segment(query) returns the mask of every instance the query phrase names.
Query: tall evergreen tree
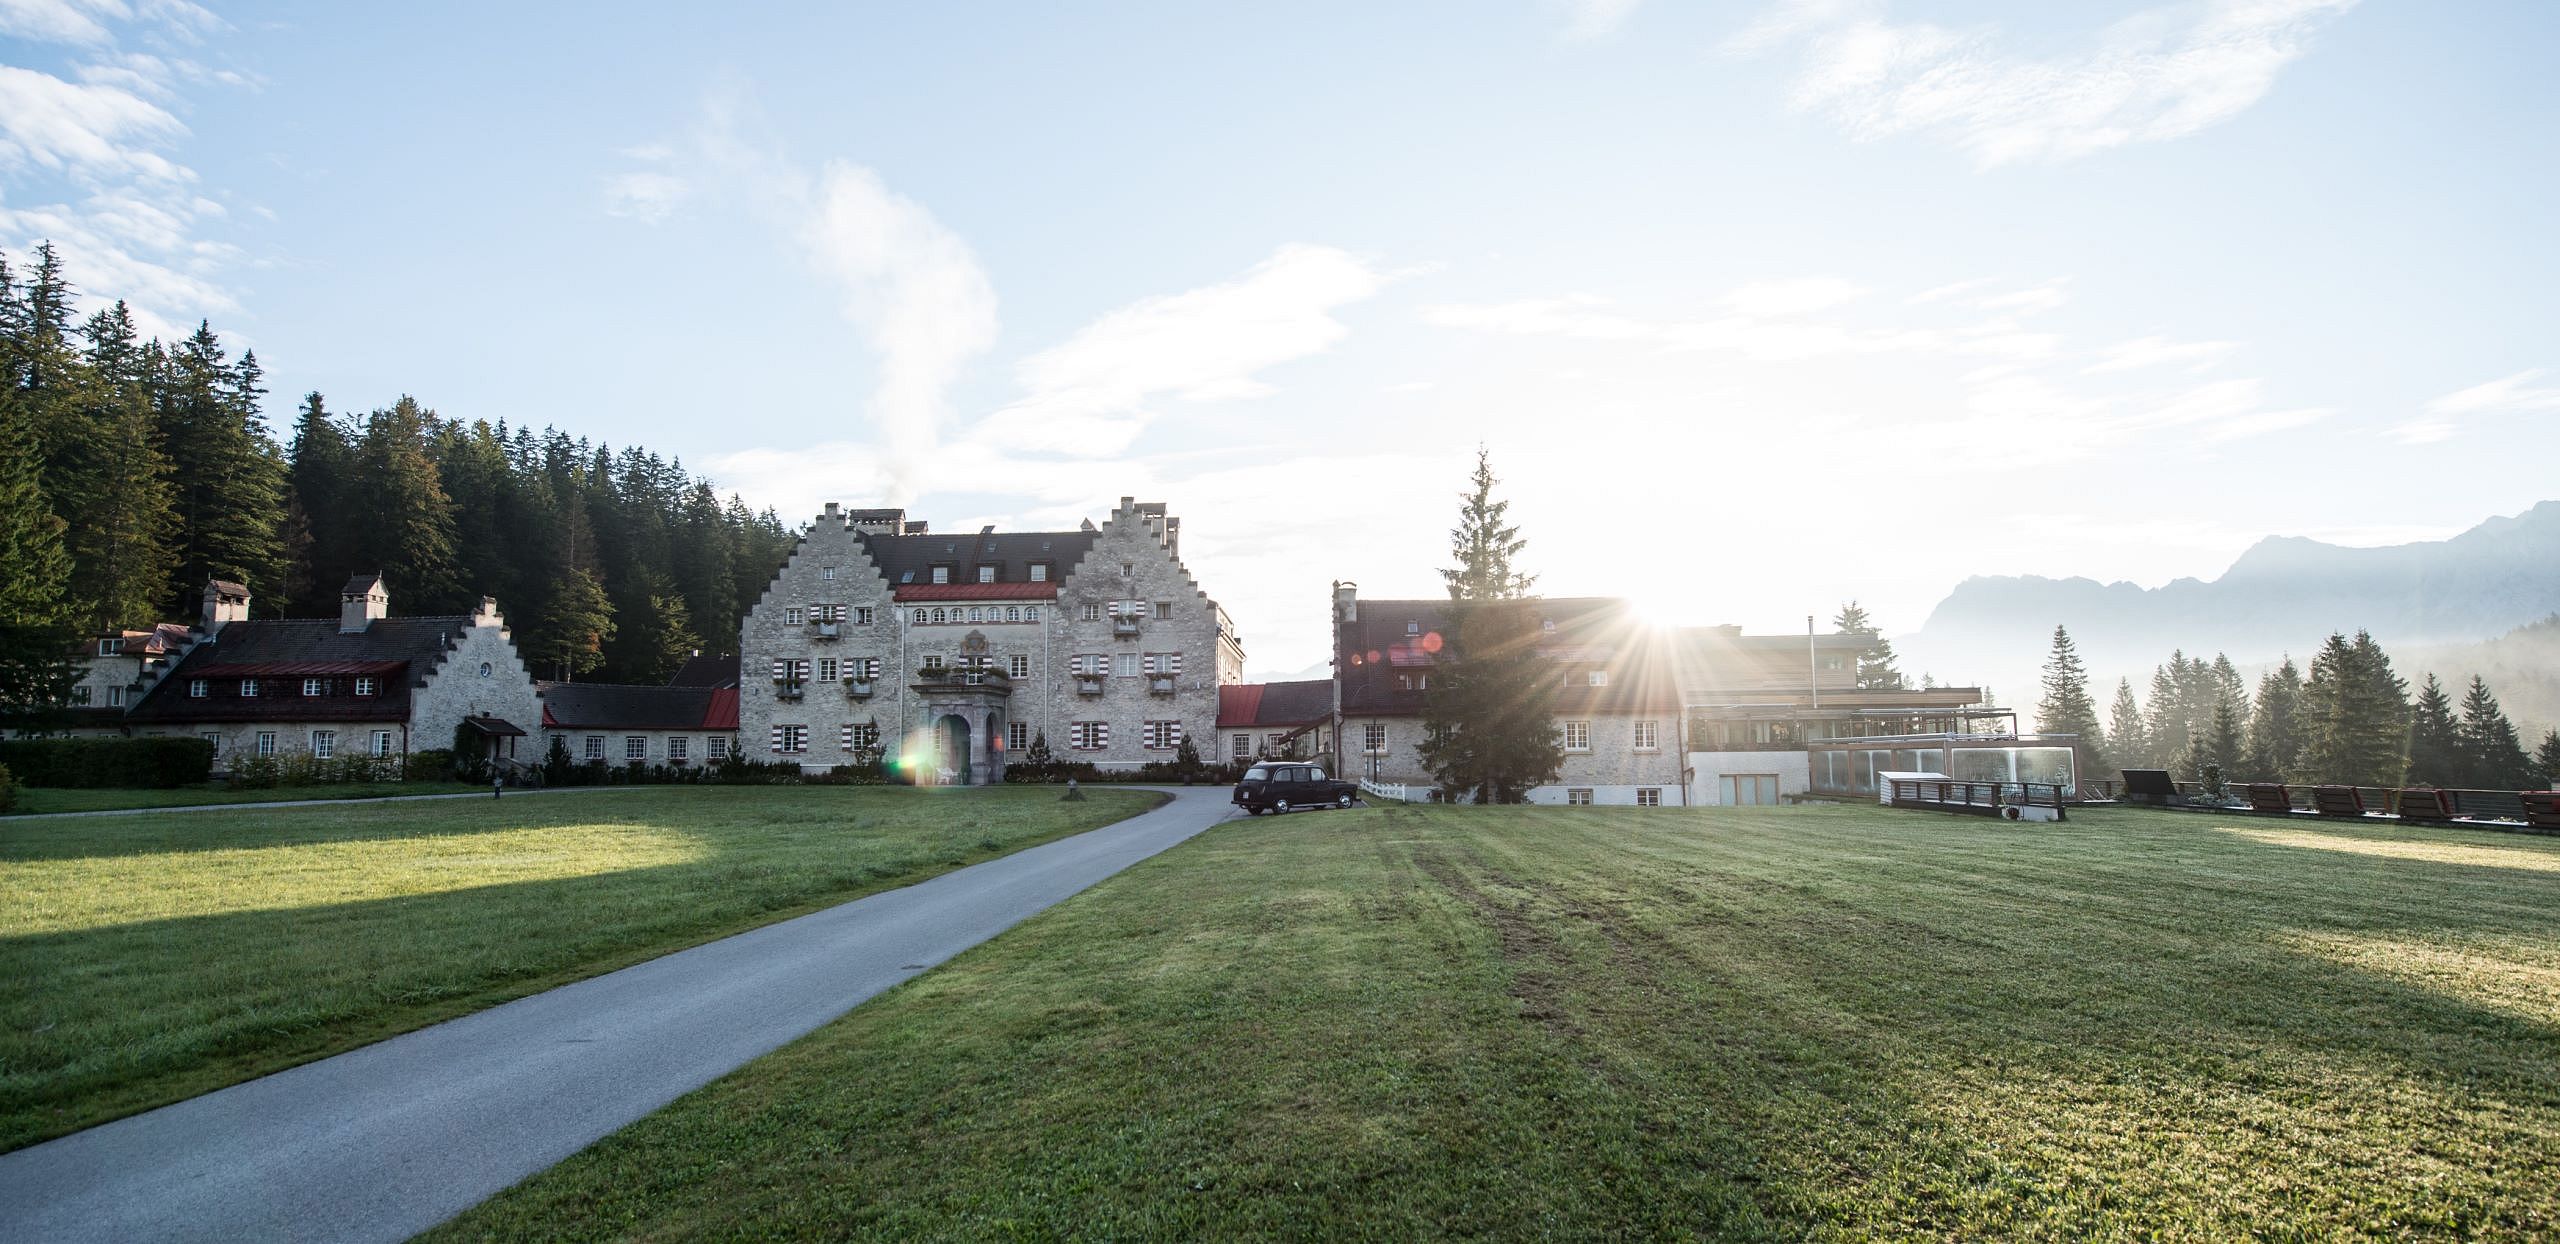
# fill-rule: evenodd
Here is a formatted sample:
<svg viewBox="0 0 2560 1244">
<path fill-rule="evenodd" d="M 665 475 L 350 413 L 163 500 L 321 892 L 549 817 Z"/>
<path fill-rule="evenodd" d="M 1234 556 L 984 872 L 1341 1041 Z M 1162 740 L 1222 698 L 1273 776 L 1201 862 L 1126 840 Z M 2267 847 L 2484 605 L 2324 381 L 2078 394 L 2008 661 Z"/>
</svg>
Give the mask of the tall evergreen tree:
<svg viewBox="0 0 2560 1244">
<path fill-rule="evenodd" d="M 2106 739 L 2115 763 L 2122 768 L 2157 768 L 2141 709 L 2128 678 L 2120 678 L 2110 709 Z"/>
<path fill-rule="evenodd" d="M 2104 771 L 2104 739 L 2093 700 L 2088 691 L 2086 670 L 2065 627 L 2057 624 L 2043 674 L 2037 714 L 2039 732 L 2077 735 L 2076 756 L 2080 772 Z"/>
<path fill-rule="evenodd" d="M 2186 695 L 2194 682 L 2188 660 L 2181 649 L 2174 652 L 2168 663 L 2155 667 L 2146 704 L 2145 733 L 2155 767 L 2175 769 L 2183 765 L 2189 757 L 2193 733 Z"/>
<path fill-rule="evenodd" d="M 163 356 L 154 420 L 173 467 L 179 528 L 177 571 L 163 599 L 183 617 L 190 611 L 207 577 L 239 581 L 258 591 L 275 592 L 283 580 L 282 528 L 287 506 L 287 479 L 282 454 L 267 437 L 259 410 L 262 374 L 251 351 L 234 365 L 206 322 L 195 333 Z"/>
<path fill-rule="evenodd" d="M 57 468 L 56 506 L 67 525 L 67 543 L 73 566 L 67 594 L 80 621 L 99 630 L 144 626 L 158 619 L 162 593 L 175 567 L 176 514 L 170 464 L 158 445 L 145 358 L 126 304 L 118 302 L 87 320 L 80 397 L 70 419 L 77 432 Z"/>
<path fill-rule="evenodd" d="M 357 521 L 349 571 L 379 570 L 393 590 L 423 613 L 462 612 L 477 594 L 464 590 L 457 574 L 453 508 L 426 442 L 434 417 L 405 394 L 391 407 L 370 413 L 356 452 L 365 487 L 350 499 L 347 508 Z"/>
<path fill-rule="evenodd" d="M 324 395 L 316 391 L 307 393 L 297 415 L 288 449 L 288 477 L 293 500 L 288 517 L 288 543 L 302 544 L 299 572 L 294 574 L 286 610 L 288 616 L 322 617 L 336 609 L 338 589 L 348 575 L 370 567 L 358 567 L 359 519 L 348 503 L 350 487 L 361 487 L 353 439 L 340 419 L 327 409 Z"/>
<path fill-rule="evenodd" d="M 559 681 L 570 681 L 604 663 L 604 645 L 615 637 L 616 627 L 607 595 L 591 570 L 564 569 L 553 582 L 550 592 L 534 607 L 532 624 L 525 627 L 521 643 L 530 663 Z"/>
<path fill-rule="evenodd" d="M 1508 501 L 1496 500 L 1488 454 L 1480 448 L 1469 492 L 1462 495 L 1459 525 L 1451 531 L 1453 565 L 1443 571 L 1450 597 L 1448 633 L 1424 697 L 1423 760 L 1444 796 L 1488 803 L 1521 803 L 1530 789 L 1553 779 L 1562 766 L 1562 749 L 1551 711 L 1558 683 L 1536 649 L 1541 630 L 1529 590 L 1535 580 L 1513 564 L 1527 542 L 1507 520 Z"/>
<path fill-rule="evenodd" d="M 2399 783 L 2404 771 L 2408 708 L 2405 682 L 2393 674 L 2388 657 L 2366 632 L 2359 631 L 2352 642 L 2334 633 L 2313 660 L 2301 701 L 2304 742 L 2303 768 L 2309 781 L 2388 787 Z"/>
<path fill-rule="evenodd" d="M 1897 658 L 1892 646 L 1855 599 L 1844 603 L 1833 621 L 1835 632 L 1863 636 L 1872 642 L 1858 657 L 1855 685 L 1861 689 L 1900 690 L 1909 686 L 1908 681 L 1896 666 Z"/>
<path fill-rule="evenodd" d="M 2408 735 L 2406 781 L 2415 784 L 2438 787 L 2468 786 L 2470 767 L 2450 698 L 2434 674 L 2425 675 L 2411 712 Z"/>
<path fill-rule="evenodd" d="M 2463 784 L 2475 788 L 2518 791 L 2534 784 L 2534 762 L 2525 752 L 2518 733 L 2480 676 L 2473 676 L 2464 700 L 2458 738 L 2464 762 Z"/>
<path fill-rule="evenodd" d="M 2213 787 L 2218 795 L 2221 786 L 2235 779 L 2245 754 L 2245 719 L 2236 702 L 2223 698 L 2216 705 L 2213 718 L 2205 732 L 2198 737 L 2196 767 L 2198 779 Z"/>
<path fill-rule="evenodd" d="M 2560 729 L 2547 730 L 2535 754 L 2535 763 L 2542 780 L 2549 783 L 2560 783 Z"/>
<path fill-rule="evenodd" d="M 2302 743 L 2298 719 L 2300 697 L 2303 691 L 2301 673 L 2288 655 L 2277 669 L 2262 677 L 2255 698 L 2248 737 L 2247 772 L 2251 779 L 2276 782 L 2294 781 L 2300 765 Z"/>
</svg>

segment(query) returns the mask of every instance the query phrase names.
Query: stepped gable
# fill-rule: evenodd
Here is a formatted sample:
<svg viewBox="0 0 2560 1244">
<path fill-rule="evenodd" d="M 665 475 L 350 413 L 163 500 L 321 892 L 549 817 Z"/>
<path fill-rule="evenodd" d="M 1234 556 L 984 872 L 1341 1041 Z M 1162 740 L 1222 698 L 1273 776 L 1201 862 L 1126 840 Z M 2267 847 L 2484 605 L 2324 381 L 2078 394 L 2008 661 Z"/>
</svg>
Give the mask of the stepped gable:
<svg viewBox="0 0 2560 1244">
<path fill-rule="evenodd" d="M 343 631 L 339 619 L 274 619 L 233 621 L 188 653 L 173 673 L 159 681 L 129 716 L 131 721 L 404 720 L 409 716 L 410 696 L 474 621 L 468 615 L 379 618 L 361 632 Z M 370 676 L 383 680 L 375 696 L 306 698 L 293 693 L 245 697 L 230 693 L 191 698 L 185 689 L 192 680 L 283 679 Z"/>
</svg>

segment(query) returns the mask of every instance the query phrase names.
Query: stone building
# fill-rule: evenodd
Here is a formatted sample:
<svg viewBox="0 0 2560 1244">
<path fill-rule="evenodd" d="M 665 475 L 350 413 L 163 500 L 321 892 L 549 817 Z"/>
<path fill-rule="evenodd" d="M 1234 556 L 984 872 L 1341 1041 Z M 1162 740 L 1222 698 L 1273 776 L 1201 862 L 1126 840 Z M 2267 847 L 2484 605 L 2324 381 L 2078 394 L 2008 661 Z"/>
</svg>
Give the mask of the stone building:
<svg viewBox="0 0 2560 1244">
<path fill-rule="evenodd" d="M 631 685 L 580 683 L 541 684 L 543 742 L 539 757 L 548 758 L 554 740 L 576 764 L 599 761 L 612 765 L 664 765 L 678 768 L 714 766 L 729 758 L 737 740 L 738 693 L 733 681 L 729 686 Z"/>
<path fill-rule="evenodd" d="M 85 638 L 73 655 L 80 670 L 79 680 L 70 688 L 66 732 L 74 736 L 123 735 L 129 710 L 139 704 L 144 694 L 202 634 L 184 623 L 163 623 L 146 630 L 120 629 L 100 632 Z M 237 592 L 244 602 L 247 594 L 236 585 L 216 583 L 214 588 Z"/>
<path fill-rule="evenodd" d="M 1219 686 L 1240 680 L 1244 654 L 1230 618 L 1189 575 L 1179 557 L 1180 522 L 1163 505 L 1124 498 L 1105 522 L 1075 531 L 937 534 L 901 510 L 828 507 L 807 530 L 741 627 L 740 745 L 748 755 L 818 770 L 886 754 L 923 780 L 984 783 L 999 779 L 1005 758 L 1043 738 L 1056 758 L 1121 770 L 1173 759 L 1185 738 L 1197 739 L 1204 759 L 1213 755 Z"/>
<path fill-rule="evenodd" d="M 492 598 L 468 615 L 391 617 L 388 588 L 378 575 L 357 575 L 341 591 L 341 614 L 335 619 L 253 619 L 246 591 L 220 582 L 208 586 L 201 637 L 128 713 L 127 728 L 133 735 L 200 736 L 215 745 L 217 769 L 238 757 L 304 754 L 323 759 L 354 755 L 400 759 L 415 751 L 452 747 L 465 727 L 500 760 L 534 761 L 517 745 L 541 719 L 536 689 Z"/>
</svg>

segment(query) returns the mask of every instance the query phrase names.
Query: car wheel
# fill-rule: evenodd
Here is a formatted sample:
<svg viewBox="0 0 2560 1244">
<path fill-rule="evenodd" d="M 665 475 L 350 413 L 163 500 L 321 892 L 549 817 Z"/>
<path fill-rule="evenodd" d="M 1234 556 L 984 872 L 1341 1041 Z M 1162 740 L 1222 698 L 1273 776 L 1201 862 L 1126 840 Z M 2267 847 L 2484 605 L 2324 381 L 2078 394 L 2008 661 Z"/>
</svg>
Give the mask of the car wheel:
<svg viewBox="0 0 2560 1244">
<path fill-rule="evenodd" d="M 1353 806 L 1354 798 L 1352 794 L 1346 792 L 1339 795 L 1336 802 L 1337 808 L 1348 809 Z"/>
<path fill-rule="evenodd" d="M 1270 807 L 1275 813 L 1287 814 L 1293 808 L 1289 800 L 1282 799 L 1274 802 Z"/>
</svg>

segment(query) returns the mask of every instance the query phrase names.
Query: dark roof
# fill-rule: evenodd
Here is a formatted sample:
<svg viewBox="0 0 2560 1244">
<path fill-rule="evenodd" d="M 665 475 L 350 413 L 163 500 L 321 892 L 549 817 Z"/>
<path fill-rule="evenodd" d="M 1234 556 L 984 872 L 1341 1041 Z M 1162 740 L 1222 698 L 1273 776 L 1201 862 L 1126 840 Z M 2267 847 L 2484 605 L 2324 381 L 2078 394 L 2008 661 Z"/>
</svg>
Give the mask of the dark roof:
<svg viewBox="0 0 2560 1244">
<path fill-rule="evenodd" d="M 1056 597 L 1058 584 L 1054 580 L 1043 582 L 1017 582 L 929 584 L 925 583 L 893 587 L 893 599 L 903 603 L 937 601 L 1002 600 L 1047 600 Z"/>
<path fill-rule="evenodd" d="M 734 688 L 561 683 L 542 685 L 543 726 L 562 729 L 735 730 L 737 721 L 737 694 Z"/>
<path fill-rule="evenodd" d="M 740 658 L 735 654 L 696 654 L 689 657 L 669 680 L 669 686 L 702 688 L 737 687 L 740 679 Z"/>
<path fill-rule="evenodd" d="M 1219 729 L 1240 729 L 1279 726 L 1298 727 L 1328 720 L 1332 706 L 1332 684 L 1330 680 L 1306 680 L 1261 684 L 1231 684 L 1221 686 L 1217 722 Z"/>
<path fill-rule="evenodd" d="M 235 582 L 216 579 L 208 579 L 207 587 L 222 595 L 246 599 L 249 594 L 245 585 Z"/>
<path fill-rule="evenodd" d="M 253 619 L 228 623 L 214 636 L 196 645 L 169 676 L 161 680 L 132 712 L 135 720 L 171 722 L 261 720 L 400 720 L 409 716 L 409 689 L 421 683 L 472 621 L 467 615 L 377 618 L 362 632 L 341 633 L 339 619 Z M 297 695 L 238 696 L 238 678 L 323 676 L 370 673 L 383 679 L 375 695 L 308 698 Z M 209 696 L 198 698 L 187 694 L 187 684 L 198 677 L 215 681 Z"/>
<path fill-rule="evenodd" d="M 356 574 L 351 576 L 341 590 L 342 595 L 358 595 L 367 594 L 382 583 L 382 576 L 378 574 Z"/>
<path fill-rule="evenodd" d="M 1047 532 L 889 535 L 867 532 L 856 533 L 890 586 L 931 585 L 931 569 L 937 565 L 949 565 L 954 586 L 975 584 L 977 566 L 996 565 L 998 583 L 1028 583 L 1028 564 L 1039 562 L 1052 565 L 1051 581 L 1058 579 L 1090 550 L 1097 534 L 1093 532 Z"/>
<path fill-rule="evenodd" d="M 1543 598 L 1525 602 L 1541 619 L 1540 653 L 1557 682 L 1554 712 L 1600 716 L 1648 713 L 1677 714 L 1681 701 L 1666 633 L 1641 621 L 1627 601 L 1615 598 Z M 1397 679 L 1428 672 L 1446 646 L 1447 600 L 1362 600 L 1357 601 L 1359 621 L 1341 627 L 1344 712 L 1348 715 L 1419 715 L 1424 697 L 1420 689 L 1401 686 Z M 1589 672 L 1606 671 L 1607 686 L 1588 686 Z"/>
</svg>

